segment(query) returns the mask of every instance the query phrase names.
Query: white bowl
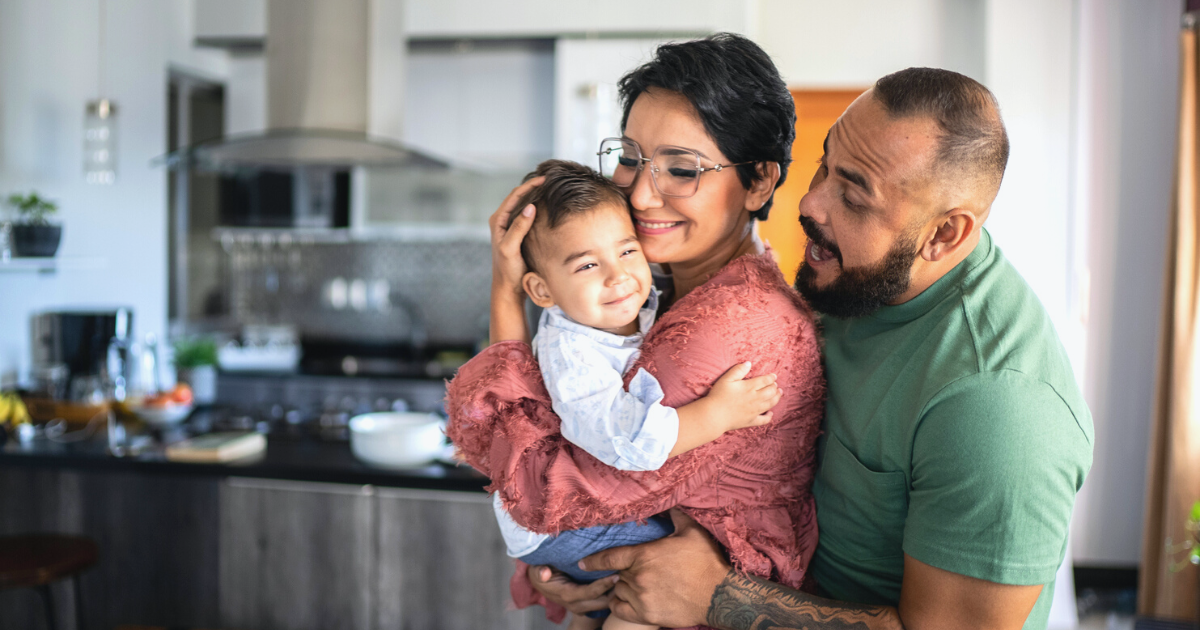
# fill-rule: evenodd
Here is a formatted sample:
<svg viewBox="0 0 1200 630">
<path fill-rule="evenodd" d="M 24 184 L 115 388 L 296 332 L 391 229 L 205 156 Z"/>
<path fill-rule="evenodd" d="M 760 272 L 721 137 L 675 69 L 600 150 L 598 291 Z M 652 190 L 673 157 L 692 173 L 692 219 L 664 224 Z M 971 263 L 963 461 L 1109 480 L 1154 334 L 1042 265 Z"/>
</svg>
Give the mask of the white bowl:
<svg viewBox="0 0 1200 630">
<path fill-rule="evenodd" d="M 394 412 L 379 412 L 354 416 L 349 422 L 351 450 L 357 458 L 370 465 L 385 468 L 409 468 L 427 465 L 439 457 L 444 451 L 444 437 L 441 417 L 427 413 Z"/>
<path fill-rule="evenodd" d="M 132 411 L 149 425 L 161 428 L 178 424 L 188 417 L 193 408 L 193 404 L 171 404 L 163 406 L 142 406 L 133 408 Z"/>
</svg>

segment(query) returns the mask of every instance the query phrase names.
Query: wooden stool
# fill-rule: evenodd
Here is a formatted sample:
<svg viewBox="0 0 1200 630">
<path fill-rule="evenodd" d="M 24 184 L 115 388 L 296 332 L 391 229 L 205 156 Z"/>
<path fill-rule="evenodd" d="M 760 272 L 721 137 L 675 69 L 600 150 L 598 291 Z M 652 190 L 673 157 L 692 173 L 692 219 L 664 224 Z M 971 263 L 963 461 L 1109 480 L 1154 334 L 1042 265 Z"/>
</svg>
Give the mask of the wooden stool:
<svg viewBox="0 0 1200 630">
<path fill-rule="evenodd" d="M 55 534 L 31 534 L 12 536 L 0 536 L 0 590 L 12 588 L 33 588 L 39 592 L 45 606 L 48 628 L 56 628 L 53 602 L 49 585 L 58 580 L 70 577 L 73 584 L 77 630 L 84 630 L 81 593 L 78 574 L 97 562 L 98 550 L 96 543 L 89 538 Z"/>
</svg>

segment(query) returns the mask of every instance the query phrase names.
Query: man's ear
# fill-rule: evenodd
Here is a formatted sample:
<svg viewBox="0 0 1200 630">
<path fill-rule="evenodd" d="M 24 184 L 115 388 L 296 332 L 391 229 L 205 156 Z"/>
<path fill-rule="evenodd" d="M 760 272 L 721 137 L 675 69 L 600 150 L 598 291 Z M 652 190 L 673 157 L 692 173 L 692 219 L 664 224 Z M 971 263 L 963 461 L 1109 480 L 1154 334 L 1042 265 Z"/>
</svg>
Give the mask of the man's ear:
<svg viewBox="0 0 1200 630">
<path fill-rule="evenodd" d="M 548 290 L 548 286 L 543 278 L 535 272 L 527 272 L 524 276 L 522 280 L 523 287 L 526 293 L 535 304 L 542 308 L 548 308 L 555 305 L 555 303 Z"/>
<path fill-rule="evenodd" d="M 752 182 L 745 201 L 745 211 L 752 212 L 761 209 L 771 197 L 776 188 L 776 183 L 780 176 L 780 168 L 778 162 L 759 162 L 755 166 L 760 178 Z"/>
<path fill-rule="evenodd" d="M 923 245 L 920 253 L 922 257 L 931 262 L 936 262 L 953 255 L 966 245 L 969 237 L 975 230 L 979 220 L 977 216 L 969 210 L 961 208 L 954 208 L 942 215 L 937 221 L 935 231 Z"/>
</svg>

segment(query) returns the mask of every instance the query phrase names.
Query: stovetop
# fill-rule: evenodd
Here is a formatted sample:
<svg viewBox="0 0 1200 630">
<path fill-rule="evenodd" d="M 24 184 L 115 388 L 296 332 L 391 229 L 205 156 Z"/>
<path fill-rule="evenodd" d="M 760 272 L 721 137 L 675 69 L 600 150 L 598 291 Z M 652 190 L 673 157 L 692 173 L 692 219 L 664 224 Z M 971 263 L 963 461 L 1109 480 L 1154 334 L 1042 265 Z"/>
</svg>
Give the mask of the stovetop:
<svg viewBox="0 0 1200 630">
<path fill-rule="evenodd" d="M 196 411 L 189 422 L 193 432 L 255 430 L 275 438 L 316 439 L 327 441 L 345 441 L 349 439 L 348 422 L 354 416 L 377 411 L 418 411 L 444 415 L 445 383 L 439 380 L 379 379 L 308 376 L 250 376 L 221 374 L 218 383 L 218 399 L 215 405 Z"/>
</svg>

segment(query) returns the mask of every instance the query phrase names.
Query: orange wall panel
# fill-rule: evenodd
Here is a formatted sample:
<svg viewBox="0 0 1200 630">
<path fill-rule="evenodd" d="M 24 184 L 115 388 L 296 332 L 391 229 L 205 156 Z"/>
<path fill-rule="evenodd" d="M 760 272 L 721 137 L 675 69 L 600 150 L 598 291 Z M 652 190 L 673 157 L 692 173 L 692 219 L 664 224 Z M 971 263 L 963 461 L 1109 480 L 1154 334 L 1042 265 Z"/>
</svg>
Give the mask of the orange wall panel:
<svg viewBox="0 0 1200 630">
<path fill-rule="evenodd" d="M 775 250 L 782 272 L 789 283 L 794 281 L 795 274 L 803 259 L 806 240 L 798 221 L 798 204 L 807 189 L 823 151 L 822 146 L 828 131 L 848 105 L 865 90 L 792 90 L 797 110 L 796 137 L 792 149 L 792 161 L 787 180 L 776 192 L 775 201 L 768 220 L 759 224 L 759 233 Z"/>
</svg>

